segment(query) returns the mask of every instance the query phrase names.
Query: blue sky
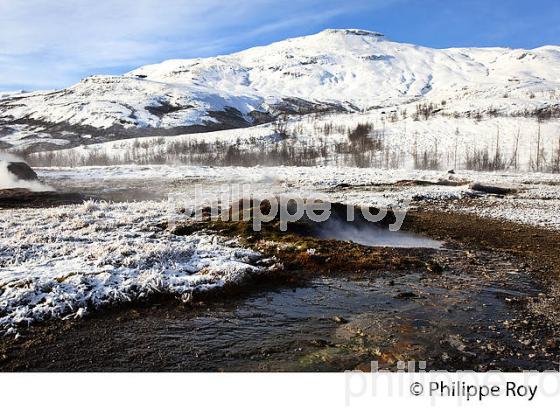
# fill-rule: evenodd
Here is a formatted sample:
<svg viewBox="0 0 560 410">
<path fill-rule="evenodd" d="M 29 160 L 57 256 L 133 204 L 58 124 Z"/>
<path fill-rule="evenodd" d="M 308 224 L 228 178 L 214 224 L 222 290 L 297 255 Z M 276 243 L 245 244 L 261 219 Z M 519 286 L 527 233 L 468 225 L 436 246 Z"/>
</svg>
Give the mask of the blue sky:
<svg viewBox="0 0 560 410">
<path fill-rule="evenodd" d="M 10 0 L 0 0 L 0 90 L 59 88 L 70 85 L 91 74 L 120 74 L 141 65 L 173 58 L 185 58 L 223 54 L 296 36 L 311 34 L 326 28 L 360 28 L 382 32 L 392 40 L 439 48 L 467 46 L 495 46 L 532 48 L 547 44 L 560 45 L 560 0 L 347 0 L 343 1 L 325 0 L 284 1 L 278 0 Z"/>
</svg>

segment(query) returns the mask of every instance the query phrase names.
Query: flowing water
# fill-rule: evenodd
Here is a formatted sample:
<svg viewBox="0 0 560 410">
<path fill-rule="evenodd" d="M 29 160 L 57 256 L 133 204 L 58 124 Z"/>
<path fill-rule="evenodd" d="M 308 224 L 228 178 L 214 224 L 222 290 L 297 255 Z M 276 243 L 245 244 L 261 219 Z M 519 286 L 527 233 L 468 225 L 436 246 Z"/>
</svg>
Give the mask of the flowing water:
<svg viewBox="0 0 560 410">
<path fill-rule="evenodd" d="M 396 370 L 397 360 L 425 360 L 429 369 L 549 369 L 554 366 L 551 360 L 538 355 L 507 325 L 523 319 L 519 301 L 536 294 L 537 290 L 531 278 L 503 261 L 498 262 L 501 272 L 488 271 L 489 262 L 474 274 L 451 269 L 444 274 L 394 273 L 354 280 L 321 276 L 301 286 L 263 289 L 251 292 L 249 296 L 211 303 L 192 308 L 172 304 L 100 315 L 58 335 L 54 343 L 26 351 L 26 365 L 33 369 L 73 370 L 266 371 L 341 371 L 369 366 L 370 361 L 379 361 L 381 367 Z"/>
</svg>

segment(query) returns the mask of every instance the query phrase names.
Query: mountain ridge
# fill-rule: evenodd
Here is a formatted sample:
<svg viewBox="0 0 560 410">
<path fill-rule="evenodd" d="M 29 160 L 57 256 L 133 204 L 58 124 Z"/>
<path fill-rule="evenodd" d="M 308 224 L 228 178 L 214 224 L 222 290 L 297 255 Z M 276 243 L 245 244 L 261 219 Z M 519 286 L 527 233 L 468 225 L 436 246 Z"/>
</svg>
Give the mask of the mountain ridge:
<svg viewBox="0 0 560 410">
<path fill-rule="evenodd" d="M 91 76 L 70 87 L 53 91 L 13 94 L 0 98 L 0 148 L 39 151 L 147 135 L 172 135 L 244 127 L 271 121 L 280 114 L 305 114 L 319 112 L 365 112 L 386 107 L 397 107 L 411 104 L 446 100 L 448 111 L 497 110 L 507 116 L 523 110 L 538 110 L 559 102 L 556 90 L 560 88 L 560 46 L 545 46 L 530 50 L 502 48 L 460 48 L 436 49 L 392 41 L 380 33 L 358 29 L 328 29 L 313 35 L 289 39 L 227 55 L 204 58 L 167 60 L 160 63 L 143 66 L 119 76 Z"/>
</svg>

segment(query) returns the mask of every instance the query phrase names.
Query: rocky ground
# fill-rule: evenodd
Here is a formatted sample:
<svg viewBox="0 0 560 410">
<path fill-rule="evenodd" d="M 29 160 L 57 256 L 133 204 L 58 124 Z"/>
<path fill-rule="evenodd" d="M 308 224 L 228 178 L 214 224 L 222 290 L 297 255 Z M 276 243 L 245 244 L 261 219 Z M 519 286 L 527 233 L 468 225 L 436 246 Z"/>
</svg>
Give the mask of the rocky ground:
<svg viewBox="0 0 560 410">
<path fill-rule="evenodd" d="M 412 248 L 374 247 L 316 237 L 309 227 L 294 224 L 286 234 L 277 230 L 277 221 L 269 224 L 257 235 L 247 223 L 207 222 L 176 227 L 168 234 L 182 236 L 199 233 L 238 238 L 240 245 L 281 262 L 281 268 L 269 275 L 255 277 L 241 284 L 199 293 L 181 301 L 161 294 L 148 299 L 104 308 L 80 320 L 54 320 L 39 322 L 21 332 L 19 338 L 5 337 L 1 342 L 0 370 L 28 370 L 249 371 L 340 371 L 352 369 L 369 370 L 373 360 L 382 368 L 396 370 L 399 360 L 425 361 L 428 369 L 465 370 L 557 370 L 560 362 L 560 327 L 557 319 L 560 265 L 560 235 L 548 218 L 541 224 L 484 215 L 484 210 L 493 207 L 499 210 L 517 206 L 521 215 L 541 212 L 536 205 L 544 200 L 534 192 L 546 192 L 553 208 L 557 201 L 548 188 L 539 187 L 511 195 L 429 195 L 416 198 L 405 220 L 404 230 L 445 242 L 442 248 Z M 431 189 L 399 183 L 391 188 L 369 185 L 349 193 L 364 198 L 367 192 L 383 190 L 391 198 L 406 190 Z M 350 184 L 328 189 L 348 192 L 353 189 Z M 153 224 L 154 230 L 166 229 L 165 225 Z"/>
<path fill-rule="evenodd" d="M 415 212 L 407 222 L 410 228 L 447 241 L 444 250 L 375 248 L 302 236 L 296 233 L 281 234 L 271 227 L 258 236 L 243 234 L 244 226 L 215 225 L 203 227 L 225 235 L 242 236 L 244 244 L 284 261 L 284 269 L 272 278 L 254 281 L 250 285 L 197 296 L 186 304 L 163 298 L 98 312 L 85 320 L 38 324 L 18 340 L 4 339 L 2 347 L 2 370 L 220 370 L 319 371 L 366 370 L 374 360 L 383 368 L 395 369 L 399 360 L 426 361 L 429 369 L 518 370 L 530 369 L 545 370 L 556 369 L 560 355 L 558 330 L 554 322 L 545 318 L 558 306 L 549 302 L 549 284 L 555 282 L 549 274 L 559 267 L 556 257 L 543 265 L 544 256 L 552 253 L 558 238 L 550 238 L 551 248 L 541 246 L 539 237 L 545 233 L 537 228 L 517 238 L 510 233 L 523 227 L 511 223 L 503 224 L 428 210 Z"/>
</svg>

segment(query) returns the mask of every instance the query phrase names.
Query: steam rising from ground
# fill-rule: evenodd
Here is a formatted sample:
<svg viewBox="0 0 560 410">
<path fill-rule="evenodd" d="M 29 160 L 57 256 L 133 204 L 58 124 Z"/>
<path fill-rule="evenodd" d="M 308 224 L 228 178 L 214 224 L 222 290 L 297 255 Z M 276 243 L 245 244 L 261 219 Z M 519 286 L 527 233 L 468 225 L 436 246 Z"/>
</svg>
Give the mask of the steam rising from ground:
<svg viewBox="0 0 560 410">
<path fill-rule="evenodd" d="M 5 189 L 22 188 L 37 192 L 48 191 L 53 191 L 54 189 L 38 181 L 22 180 L 8 170 L 8 166 L 10 162 L 25 162 L 24 160 L 10 153 L 0 152 L 0 190 Z"/>
<path fill-rule="evenodd" d="M 320 238 L 329 239 L 333 239 L 341 241 L 349 241 L 366 246 L 383 247 L 414 248 L 422 248 L 441 249 L 442 242 L 404 231 L 391 231 L 374 225 L 374 224 L 361 220 L 354 222 L 349 222 L 342 219 L 336 215 L 332 215 L 325 223 L 315 225 L 315 235 Z"/>
</svg>

